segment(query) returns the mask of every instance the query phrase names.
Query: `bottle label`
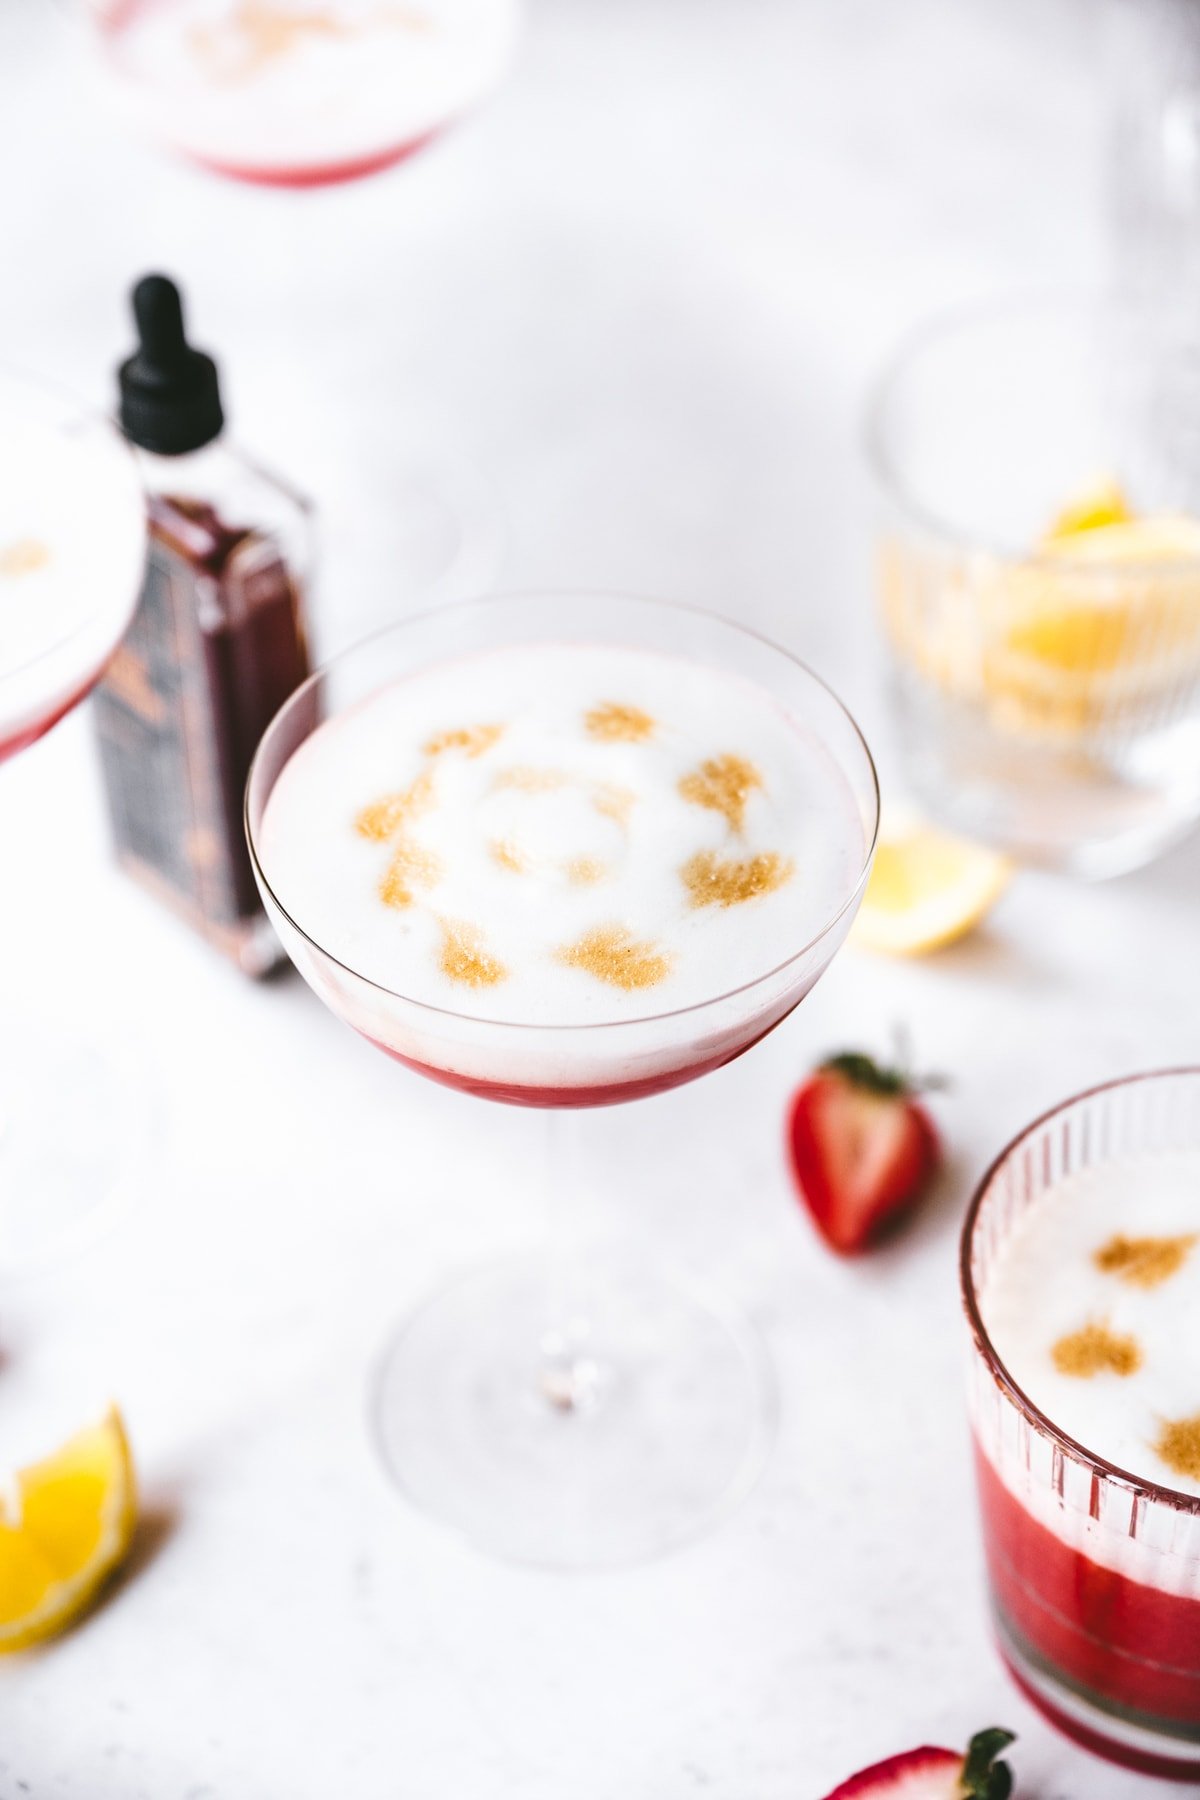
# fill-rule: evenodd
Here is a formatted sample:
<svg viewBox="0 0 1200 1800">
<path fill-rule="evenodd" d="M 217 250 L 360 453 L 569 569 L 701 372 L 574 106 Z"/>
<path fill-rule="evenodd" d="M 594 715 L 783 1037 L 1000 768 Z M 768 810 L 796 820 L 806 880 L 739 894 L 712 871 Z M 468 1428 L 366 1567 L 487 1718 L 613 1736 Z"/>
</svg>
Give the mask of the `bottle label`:
<svg viewBox="0 0 1200 1800">
<path fill-rule="evenodd" d="M 96 691 L 95 710 L 102 765 L 118 852 L 123 862 L 211 936 L 233 927 L 256 907 L 256 897 L 246 891 L 245 849 L 239 832 L 233 839 L 225 812 L 219 735 L 198 619 L 196 568 L 153 533 L 149 542 L 144 590 L 132 624 Z"/>
</svg>

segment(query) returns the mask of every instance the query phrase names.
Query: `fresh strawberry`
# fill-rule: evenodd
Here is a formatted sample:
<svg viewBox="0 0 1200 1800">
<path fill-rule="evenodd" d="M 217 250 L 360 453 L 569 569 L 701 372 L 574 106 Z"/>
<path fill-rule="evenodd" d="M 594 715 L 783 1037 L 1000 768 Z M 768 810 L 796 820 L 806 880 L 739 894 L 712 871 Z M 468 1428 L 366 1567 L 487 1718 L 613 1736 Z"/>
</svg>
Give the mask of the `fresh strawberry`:
<svg viewBox="0 0 1200 1800">
<path fill-rule="evenodd" d="M 851 1255 L 864 1249 L 890 1221 L 910 1208 L 939 1161 L 939 1142 L 931 1119 L 915 1098 L 919 1087 L 903 1072 L 882 1068 L 866 1055 L 849 1051 L 826 1060 L 798 1090 L 791 1105 L 788 1134 L 793 1172 L 800 1192 L 820 1232 L 835 1251 Z"/>
<path fill-rule="evenodd" d="M 828 1795 L 825 1800 L 1007 1800 L 1013 1790 L 1013 1777 L 1007 1764 L 996 1759 L 1013 1739 L 1013 1733 L 993 1727 L 974 1736 L 965 1758 L 956 1752 L 927 1746 L 894 1756 L 854 1775 Z"/>
</svg>

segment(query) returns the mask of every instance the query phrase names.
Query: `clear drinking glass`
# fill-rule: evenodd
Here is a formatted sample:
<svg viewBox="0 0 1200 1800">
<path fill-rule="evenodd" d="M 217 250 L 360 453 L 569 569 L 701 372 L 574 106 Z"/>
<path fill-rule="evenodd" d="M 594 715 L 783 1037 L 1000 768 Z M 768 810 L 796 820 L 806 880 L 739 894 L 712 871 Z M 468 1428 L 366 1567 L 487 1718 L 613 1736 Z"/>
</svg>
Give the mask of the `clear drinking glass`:
<svg viewBox="0 0 1200 1800">
<path fill-rule="evenodd" d="M 1011 1377 L 989 1339 L 979 1300 L 991 1263 L 1020 1218 L 1051 1188 L 1076 1171 L 1118 1159 L 1200 1149 L 1200 1067 L 1130 1077 L 1073 1098 L 1029 1126 L 997 1159 L 975 1195 L 964 1225 L 960 1274 L 969 1331 L 969 1398 L 993 1616 L 1001 1652 L 1018 1683 L 1044 1714 L 1068 1735 L 1115 1762 L 1156 1774 L 1200 1782 L 1200 1500 L 1119 1470 L 1066 1435 L 1032 1403 Z"/>
<path fill-rule="evenodd" d="M 1104 13 L 1103 46 L 1110 114 L 1107 166 L 1107 196 L 1116 278 L 1146 294 L 1157 305 L 1190 312 L 1200 274 L 1200 14 L 1192 0 L 1108 0 Z"/>
<path fill-rule="evenodd" d="M 113 424 L 53 390 L 14 373 L 0 371 L 0 764 L 35 742 L 91 691 L 126 630 L 138 600 L 145 556 L 145 501 L 132 454 Z M 0 1027 L 0 1274 L 40 1265 L 94 1237 L 123 1204 L 140 1176 L 143 1151 L 142 1095 L 117 1046 L 81 1039 L 74 1026 L 40 1017 L 24 1019 L 6 1002 Z M 16 863 L 24 880 L 37 873 L 33 845 Z M 70 1104 L 71 1130 L 63 1130 L 63 1107 Z"/>
<path fill-rule="evenodd" d="M 875 769 L 858 729 L 834 695 L 790 654 L 725 620 L 681 606 L 620 597 L 548 594 L 468 602 L 408 620 L 335 659 L 286 704 L 262 740 L 247 791 L 247 832 L 265 903 L 289 954 L 313 989 L 339 1017 L 390 1055 L 433 1079 L 482 1097 L 550 1112 L 548 1195 L 554 1224 L 547 1250 L 466 1273 L 409 1318 L 382 1363 L 374 1404 L 379 1440 L 391 1474 L 416 1504 L 493 1551 L 518 1560 L 557 1566 L 611 1565 L 651 1555 L 701 1530 L 737 1502 L 757 1475 L 770 1439 L 772 1388 L 756 1337 L 728 1306 L 675 1275 L 624 1256 L 578 1256 L 570 1230 L 572 1113 L 660 1092 L 732 1061 L 778 1024 L 814 985 L 848 932 L 869 870 L 879 813 Z M 498 1022 L 417 1002 L 370 982 L 310 938 L 263 864 L 260 832 L 269 795 L 289 758 L 321 723 L 404 676 L 458 657 L 512 645 L 567 643 L 657 650 L 738 674 L 817 736 L 849 791 L 862 833 L 863 859 L 819 933 L 758 979 L 683 1010 L 608 1023 L 542 1026 Z"/>
<path fill-rule="evenodd" d="M 882 378 L 869 413 L 869 447 L 880 497 L 878 589 L 894 719 L 909 782 L 929 810 L 953 827 L 1035 862 L 1097 877 L 1138 866 L 1188 831 L 1200 813 L 1200 557 L 1107 561 L 1076 546 L 1067 556 L 1044 540 L 1062 510 L 1099 481 L 1117 480 L 1137 514 L 1200 517 L 1200 337 L 1133 303 L 1052 296 L 951 312 L 912 335 Z"/>
</svg>

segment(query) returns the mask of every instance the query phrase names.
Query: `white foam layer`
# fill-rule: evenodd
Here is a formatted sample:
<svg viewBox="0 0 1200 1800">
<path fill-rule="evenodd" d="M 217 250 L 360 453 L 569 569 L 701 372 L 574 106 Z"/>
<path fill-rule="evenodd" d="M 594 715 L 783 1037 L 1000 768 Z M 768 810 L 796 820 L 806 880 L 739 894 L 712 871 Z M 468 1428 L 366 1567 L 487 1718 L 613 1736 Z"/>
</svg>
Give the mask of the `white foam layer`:
<svg viewBox="0 0 1200 1800">
<path fill-rule="evenodd" d="M 845 778 L 823 745 L 758 688 L 712 667 L 651 652 L 584 645 L 545 644 L 492 652 L 439 666 L 391 686 L 317 730 L 289 761 L 270 796 L 260 837 L 262 866 L 278 900 L 303 930 L 340 963 L 392 993 L 476 1019 L 549 1026 L 601 1024 L 676 1012 L 726 994 L 786 962 L 828 926 L 853 893 L 866 854 L 861 820 Z M 373 841 L 355 825 L 364 808 L 411 787 L 429 770 L 434 802 L 414 816 L 401 837 L 437 874 L 427 887 L 414 878 L 410 905 L 388 905 L 380 894 L 398 840 Z M 721 865 L 770 857 L 781 885 L 733 905 L 696 904 L 682 872 L 704 852 Z M 644 985 L 625 988 L 562 956 L 563 949 L 618 927 L 662 965 Z M 687 799 L 680 786 L 707 761 L 725 756 L 744 758 L 760 782 L 747 793 L 740 828 L 721 812 Z M 505 976 L 472 986 L 443 969 L 446 921 L 470 926 Z M 642 742 L 595 735 L 588 716 L 611 704 L 641 711 L 654 726 Z M 458 748 L 427 754 L 440 734 L 481 726 L 503 727 L 490 747 L 474 757 Z M 415 1054 L 383 999 L 374 1018 L 353 1017 L 362 1030 Z M 686 1016 L 656 1040 L 664 1054 L 703 1030 Z M 552 1082 L 559 1068 L 551 1051 L 538 1059 L 538 1078 Z M 598 1044 L 593 1079 L 610 1074 Z M 754 1012 L 753 998 L 734 1008 L 742 1018 Z"/>
<path fill-rule="evenodd" d="M 1048 1419 L 1090 1452 L 1138 1476 L 1186 1494 L 1200 1495 L 1200 1481 L 1168 1465 L 1156 1450 L 1165 1423 L 1200 1416 L 1200 1152 L 1162 1154 L 1102 1164 L 1072 1174 L 1025 1211 L 991 1261 L 980 1297 L 982 1316 L 997 1353 L 1021 1388 Z M 1175 1273 L 1151 1286 L 1139 1285 L 1097 1265 L 1096 1254 L 1114 1239 L 1174 1239 L 1197 1234 L 1198 1242 Z M 1086 1378 L 1066 1373 L 1056 1364 L 1053 1347 L 1090 1324 L 1106 1327 L 1116 1338 L 1134 1341 L 1141 1365 L 1126 1375 L 1107 1368 Z"/>
<path fill-rule="evenodd" d="M 73 430 L 13 417 L 0 421 L 0 746 L 54 714 L 92 680 L 119 640 L 137 600 L 144 558 L 144 501 L 134 462 L 115 434 L 90 420 Z"/>
<path fill-rule="evenodd" d="M 519 0 L 135 0 L 116 9 L 104 35 L 107 65 L 120 84 L 124 105 L 135 107 L 149 129 L 198 156 L 249 171 L 310 171 L 365 159 L 410 145 L 464 112 L 499 81 L 509 61 L 519 19 Z"/>
</svg>

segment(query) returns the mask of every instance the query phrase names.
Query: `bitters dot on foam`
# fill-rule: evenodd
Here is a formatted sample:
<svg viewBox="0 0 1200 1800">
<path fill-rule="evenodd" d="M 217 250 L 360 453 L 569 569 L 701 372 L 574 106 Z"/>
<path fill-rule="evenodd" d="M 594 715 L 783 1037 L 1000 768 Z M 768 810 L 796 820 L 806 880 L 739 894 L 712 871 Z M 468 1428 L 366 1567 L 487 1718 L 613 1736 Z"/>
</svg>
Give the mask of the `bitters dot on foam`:
<svg viewBox="0 0 1200 1800">
<path fill-rule="evenodd" d="M 412 842 L 402 839 L 396 846 L 392 859 L 380 885 L 380 897 L 386 905 L 399 910 L 414 904 L 416 888 L 431 888 L 437 885 L 442 873 L 440 860 L 435 854 Z"/>
<path fill-rule="evenodd" d="M 360 835 L 376 841 L 385 841 L 393 836 L 414 819 L 431 808 L 435 798 L 432 773 L 425 769 L 408 788 L 385 797 L 362 808 L 355 818 L 355 828 Z"/>
<path fill-rule="evenodd" d="M 1143 1359 L 1141 1348 L 1135 1337 L 1113 1333 L 1106 1325 L 1092 1322 L 1075 1332 L 1065 1335 L 1053 1345 L 1051 1353 L 1055 1366 L 1061 1374 L 1077 1379 L 1091 1379 L 1100 1374 L 1110 1372 L 1122 1378 L 1132 1375 L 1141 1367 Z"/>
<path fill-rule="evenodd" d="M 652 736 L 656 729 L 656 721 L 648 714 L 635 706 L 607 701 L 585 714 L 584 725 L 589 735 L 598 741 L 623 742 L 642 742 Z"/>
<path fill-rule="evenodd" d="M 658 985 L 671 971 L 671 958 L 652 943 L 636 940 L 624 925 L 611 925 L 594 928 L 569 945 L 560 948 L 556 953 L 557 960 L 568 966 L 583 970 L 605 984 L 632 991 Z"/>
<path fill-rule="evenodd" d="M 1149 1289 L 1164 1283 L 1181 1270 L 1198 1240 L 1196 1234 L 1158 1237 L 1130 1238 L 1118 1233 L 1094 1253 L 1094 1264 L 1101 1272 L 1111 1274 L 1131 1285 Z"/>
<path fill-rule="evenodd" d="M 508 840 L 493 839 L 488 842 L 488 853 L 492 861 L 502 868 L 514 874 L 523 874 L 527 868 L 527 861 L 521 851 Z"/>
<path fill-rule="evenodd" d="M 745 859 L 723 859 L 711 851 L 700 851 L 680 869 L 680 875 L 693 907 L 716 905 L 726 907 L 742 904 L 778 889 L 790 880 L 794 871 L 792 862 L 775 852 L 767 852 Z"/>
<path fill-rule="evenodd" d="M 507 979 L 508 971 L 502 963 L 485 949 L 481 930 L 469 922 L 441 920 L 442 941 L 439 963 L 442 972 L 455 982 L 474 988 L 493 986 Z"/>
<path fill-rule="evenodd" d="M 698 769 L 683 777 L 679 783 L 679 793 L 689 803 L 720 813 L 736 833 L 742 830 L 747 801 L 752 792 L 763 787 L 762 778 L 755 766 L 744 758 L 733 754 L 725 754 L 703 762 Z"/>
<path fill-rule="evenodd" d="M 566 871 L 569 882 L 574 886 L 591 886 L 603 880 L 608 873 L 606 865 L 595 857 L 581 856 L 571 859 L 566 866 Z"/>
<path fill-rule="evenodd" d="M 24 538 L 0 548 L 0 577 L 15 579 L 38 571 L 51 561 L 51 550 L 43 543 L 33 538 Z"/>
<path fill-rule="evenodd" d="M 424 753 L 432 758 L 450 751 L 460 751 L 472 760 L 486 753 L 502 736 L 506 728 L 503 724 L 482 724 L 473 726 L 444 730 L 428 740 L 424 747 Z"/>
<path fill-rule="evenodd" d="M 1200 1482 L 1200 1413 L 1181 1420 L 1164 1422 L 1154 1448 L 1161 1460 L 1177 1475 Z"/>
</svg>

